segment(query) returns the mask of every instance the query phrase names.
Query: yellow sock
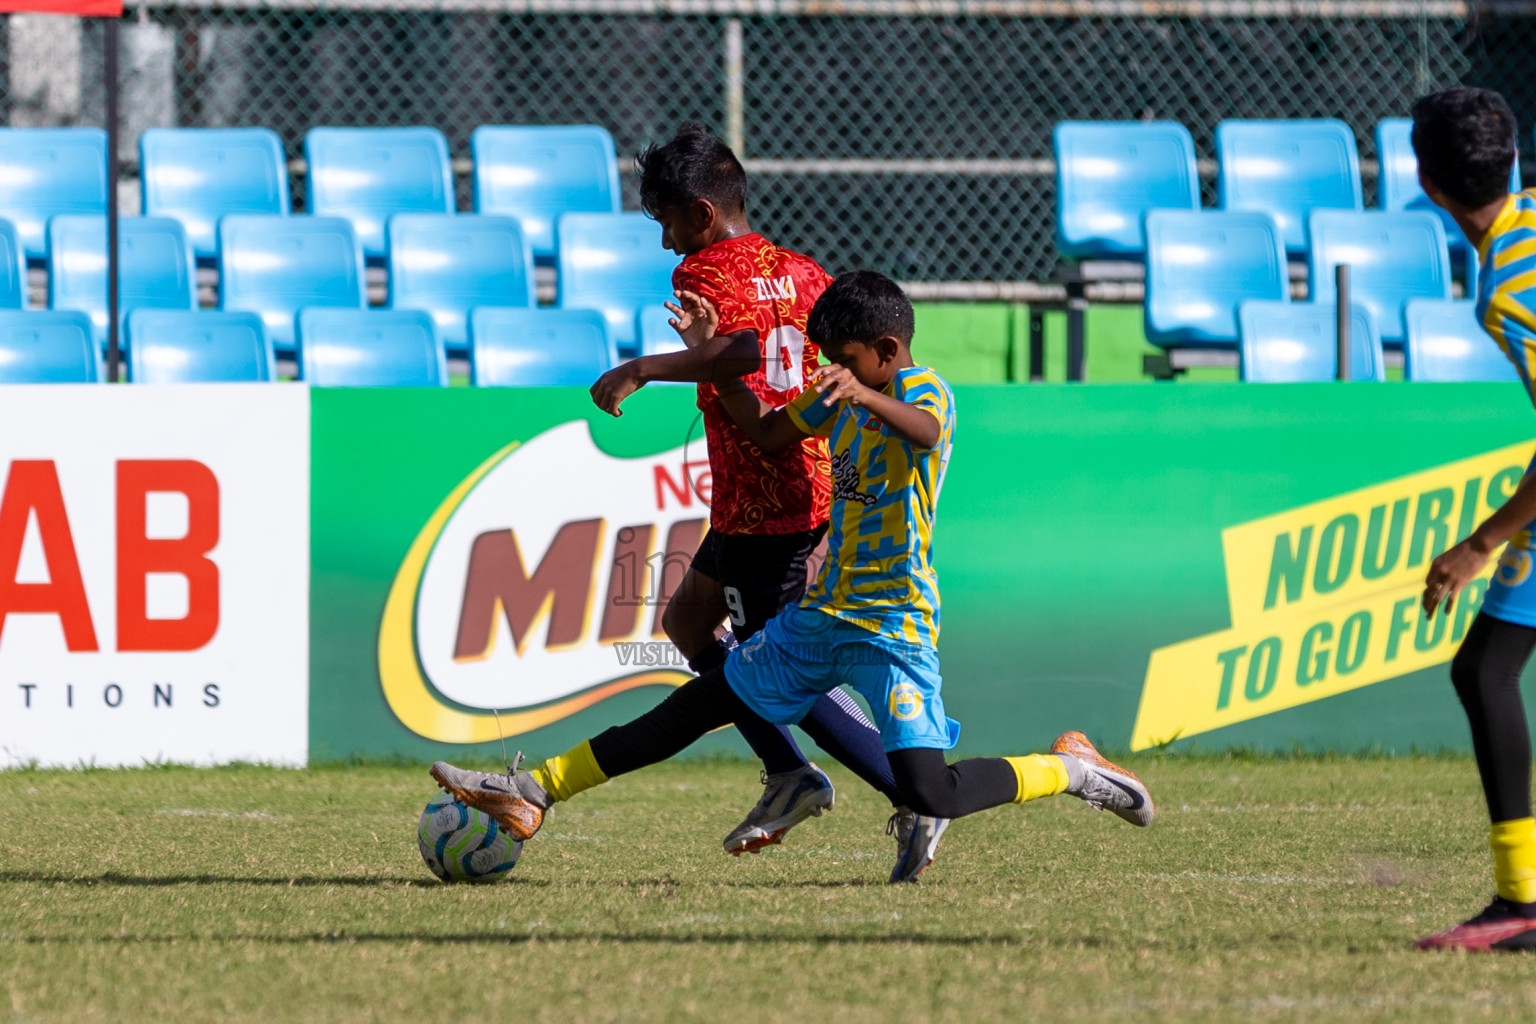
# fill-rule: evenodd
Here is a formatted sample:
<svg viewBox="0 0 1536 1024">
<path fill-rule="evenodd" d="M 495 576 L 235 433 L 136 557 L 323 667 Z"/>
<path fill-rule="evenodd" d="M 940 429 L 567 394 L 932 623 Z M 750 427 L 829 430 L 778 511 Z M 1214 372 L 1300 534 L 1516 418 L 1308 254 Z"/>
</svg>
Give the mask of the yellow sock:
<svg viewBox="0 0 1536 1024">
<path fill-rule="evenodd" d="M 1053 755 L 1032 754 L 1027 756 L 1003 758 L 1013 767 L 1018 781 L 1019 791 L 1013 802 L 1019 803 L 1063 792 L 1069 784 L 1068 772 L 1061 759 Z"/>
<path fill-rule="evenodd" d="M 1508 900 L 1521 903 L 1536 903 L 1536 819 L 1529 817 L 1492 824 L 1490 831 L 1490 845 L 1494 854 L 1497 894 Z"/>
<path fill-rule="evenodd" d="M 542 766 L 532 772 L 537 782 L 547 791 L 556 802 L 565 801 L 581 792 L 606 782 L 608 778 L 599 767 L 592 752 L 589 740 L 582 743 L 563 754 L 547 760 Z"/>
</svg>

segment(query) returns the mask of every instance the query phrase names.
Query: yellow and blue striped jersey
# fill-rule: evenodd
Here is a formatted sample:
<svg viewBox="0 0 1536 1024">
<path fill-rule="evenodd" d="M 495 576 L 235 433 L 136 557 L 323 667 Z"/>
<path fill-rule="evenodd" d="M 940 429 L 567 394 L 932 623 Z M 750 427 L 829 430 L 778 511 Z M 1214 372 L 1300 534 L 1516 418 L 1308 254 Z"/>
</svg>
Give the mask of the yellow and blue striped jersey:
<svg viewBox="0 0 1536 1024">
<path fill-rule="evenodd" d="M 923 366 L 901 369 L 883 393 L 934 414 L 941 427 L 939 443 L 925 452 L 889 432 L 881 420 L 866 409 L 841 402 L 824 407 L 821 396 L 810 387 L 785 408 L 800 430 L 830 439 L 833 491 L 827 556 L 816 581 L 801 602 L 803 607 L 818 609 L 893 639 L 935 648 L 939 631 L 939 597 L 936 574 L 930 559 L 935 511 L 951 447 L 954 422 L 954 400 L 949 386 L 932 370 Z"/>
<path fill-rule="evenodd" d="M 1481 276 L 1476 310 L 1479 321 L 1514 365 L 1532 400 L 1536 403 L 1536 388 L 1532 385 L 1536 370 L 1536 190 L 1511 195 L 1482 240 L 1478 254 Z"/>
</svg>

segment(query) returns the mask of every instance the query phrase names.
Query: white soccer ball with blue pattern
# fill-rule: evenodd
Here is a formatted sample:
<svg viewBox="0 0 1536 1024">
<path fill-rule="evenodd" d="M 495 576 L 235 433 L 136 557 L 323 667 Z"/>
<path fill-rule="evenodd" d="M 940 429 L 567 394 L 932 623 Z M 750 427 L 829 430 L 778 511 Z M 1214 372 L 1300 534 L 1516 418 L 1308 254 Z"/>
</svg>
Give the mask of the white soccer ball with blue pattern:
<svg viewBox="0 0 1536 1024">
<path fill-rule="evenodd" d="M 421 815 L 418 831 L 420 853 L 428 868 L 442 881 L 493 882 L 505 878 L 519 859 L 523 844 L 512 839 L 492 818 L 455 800 L 451 795 L 440 793 L 429 802 Z"/>
</svg>

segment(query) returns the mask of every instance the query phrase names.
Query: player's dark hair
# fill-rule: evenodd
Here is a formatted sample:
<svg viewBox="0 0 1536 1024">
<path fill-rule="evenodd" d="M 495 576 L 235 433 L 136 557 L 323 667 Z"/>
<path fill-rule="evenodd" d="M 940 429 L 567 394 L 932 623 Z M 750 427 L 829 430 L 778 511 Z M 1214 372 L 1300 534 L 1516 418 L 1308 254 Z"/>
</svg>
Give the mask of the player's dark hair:
<svg viewBox="0 0 1536 1024">
<path fill-rule="evenodd" d="M 914 311 L 911 303 L 899 285 L 885 275 L 871 271 L 852 271 L 837 277 L 819 297 L 808 316 L 807 334 L 817 345 L 838 346 L 851 342 L 868 343 L 888 334 L 910 344 L 914 331 Z"/>
<path fill-rule="evenodd" d="M 663 211 L 684 209 L 699 199 L 707 199 L 725 214 L 745 212 L 747 184 L 744 168 L 731 149 L 695 120 L 683 124 L 668 142 L 649 146 L 636 156 L 635 164 L 640 176 L 640 198 L 642 209 L 653 216 Z"/>
<path fill-rule="evenodd" d="M 1512 164 L 1516 157 L 1517 119 L 1500 93 L 1475 87 L 1456 87 L 1422 97 L 1412 107 L 1412 144 L 1421 170 L 1446 196 L 1464 206 L 1475 209 L 1492 203 L 1507 195 Z"/>
</svg>

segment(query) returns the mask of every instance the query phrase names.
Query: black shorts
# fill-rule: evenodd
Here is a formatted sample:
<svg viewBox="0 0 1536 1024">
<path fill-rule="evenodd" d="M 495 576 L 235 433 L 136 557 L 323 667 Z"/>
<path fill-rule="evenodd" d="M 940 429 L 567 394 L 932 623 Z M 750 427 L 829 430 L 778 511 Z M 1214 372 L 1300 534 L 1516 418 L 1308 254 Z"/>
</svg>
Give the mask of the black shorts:
<svg viewBox="0 0 1536 1024">
<path fill-rule="evenodd" d="M 704 537 L 692 561 L 693 570 L 720 583 L 723 587 L 732 629 L 740 642 L 759 630 L 783 608 L 798 601 L 807 589 L 808 563 L 828 531 L 825 522 L 814 530 L 780 535 L 722 534 L 711 528 Z"/>
</svg>

